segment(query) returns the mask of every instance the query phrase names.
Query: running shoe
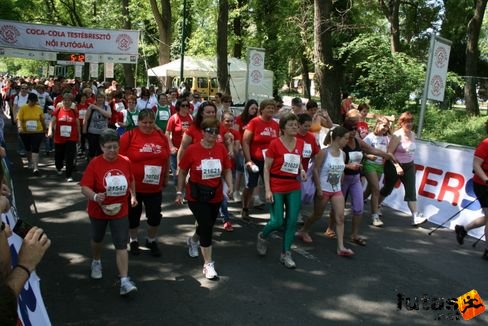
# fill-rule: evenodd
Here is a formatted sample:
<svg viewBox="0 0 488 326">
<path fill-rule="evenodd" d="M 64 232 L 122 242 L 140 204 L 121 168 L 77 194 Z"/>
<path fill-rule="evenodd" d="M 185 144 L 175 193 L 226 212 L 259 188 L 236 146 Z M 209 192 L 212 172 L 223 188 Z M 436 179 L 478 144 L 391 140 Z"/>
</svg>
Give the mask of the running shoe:
<svg viewBox="0 0 488 326">
<path fill-rule="evenodd" d="M 199 256 L 199 242 L 194 242 L 192 239 L 192 237 L 188 237 L 187 242 L 188 248 L 188 252 L 190 257 L 195 258 Z"/>
<path fill-rule="evenodd" d="M 57 174 L 57 175 L 61 176 L 63 174 L 62 170 L 58 169 L 56 170 Z"/>
<path fill-rule="evenodd" d="M 266 255 L 267 251 L 267 240 L 263 238 L 262 233 L 261 231 L 257 236 L 257 240 L 256 247 L 258 254 L 262 256 Z"/>
<path fill-rule="evenodd" d="M 136 287 L 134 282 L 129 279 L 125 280 L 127 281 L 121 282 L 120 290 L 120 294 L 121 296 L 125 296 L 132 292 L 133 292 L 137 291 L 137 287 Z"/>
<path fill-rule="evenodd" d="M 427 222 L 428 218 L 423 216 L 422 213 L 415 212 L 412 223 L 412 226 L 418 226 L 426 222 Z"/>
<path fill-rule="evenodd" d="M 281 263 L 286 267 L 290 269 L 292 269 L 296 268 L 296 265 L 293 259 L 292 258 L 291 253 L 292 252 L 288 251 L 284 253 L 281 253 L 280 260 Z"/>
<path fill-rule="evenodd" d="M 36 170 L 33 170 L 33 175 L 35 176 L 39 176 L 40 174 L 40 173 L 38 169 L 34 169 Z"/>
<path fill-rule="evenodd" d="M 69 177 L 65 180 L 68 182 L 72 182 L 75 180 L 71 177 Z"/>
<path fill-rule="evenodd" d="M 150 249 L 150 252 L 153 257 L 159 257 L 161 256 L 161 252 L 156 241 L 149 242 L 146 238 L 146 241 L 145 246 Z"/>
<path fill-rule="evenodd" d="M 135 256 L 140 254 L 141 250 L 140 250 L 138 241 L 131 241 L 130 244 L 130 253 Z"/>
<path fill-rule="evenodd" d="M 213 280 L 218 278 L 218 275 L 216 271 L 214 266 L 214 262 L 212 260 L 212 262 L 204 264 L 203 267 L 203 271 L 202 271 L 206 278 L 210 280 Z"/>
<path fill-rule="evenodd" d="M 467 232 L 464 227 L 465 226 L 460 225 L 456 225 L 455 228 L 456 238 L 457 242 L 461 245 L 464 243 L 464 239 L 467 234 Z"/>
<path fill-rule="evenodd" d="M 234 231 L 232 224 L 230 221 L 228 221 L 224 223 L 224 227 L 223 227 L 225 231 L 230 232 Z"/>
<path fill-rule="evenodd" d="M 91 268 L 91 273 L 90 275 L 92 279 L 101 279 L 103 275 L 102 272 L 102 266 L 100 261 L 92 261 Z"/>
<path fill-rule="evenodd" d="M 372 221 L 372 225 L 376 227 L 380 227 L 384 225 L 383 221 L 380 218 L 378 214 L 373 214 L 371 215 Z"/>
</svg>

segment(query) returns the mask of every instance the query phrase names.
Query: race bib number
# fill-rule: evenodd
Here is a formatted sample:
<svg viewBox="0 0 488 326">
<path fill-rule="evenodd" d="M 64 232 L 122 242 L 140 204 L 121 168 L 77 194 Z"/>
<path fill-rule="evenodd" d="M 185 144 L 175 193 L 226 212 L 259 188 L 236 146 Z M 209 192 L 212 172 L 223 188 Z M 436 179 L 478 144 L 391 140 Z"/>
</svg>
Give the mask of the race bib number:
<svg viewBox="0 0 488 326">
<path fill-rule="evenodd" d="M 71 135 L 72 127 L 68 125 L 64 125 L 60 126 L 60 133 L 61 137 L 70 137 Z"/>
<path fill-rule="evenodd" d="M 375 147 L 375 148 L 384 152 L 388 151 L 387 150 L 387 146 L 383 144 L 377 144 Z"/>
<path fill-rule="evenodd" d="M 127 192 L 128 188 L 128 183 L 126 178 L 122 175 L 119 175 L 115 176 L 108 176 L 105 178 L 106 186 L 106 195 L 109 196 L 113 197 L 120 196 L 125 196 Z"/>
<path fill-rule="evenodd" d="M 355 163 L 360 164 L 362 160 L 363 156 L 362 152 L 356 151 L 352 151 L 354 152 L 349 152 L 349 159 L 350 163 Z"/>
<path fill-rule="evenodd" d="M 206 180 L 210 179 L 219 178 L 221 177 L 222 169 L 221 161 L 217 159 L 206 159 L 201 161 L 202 173 L 202 180 Z"/>
<path fill-rule="evenodd" d="M 312 154 L 312 148 L 311 144 L 305 143 L 304 145 L 303 152 L 302 154 L 304 158 L 310 158 Z"/>
<path fill-rule="evenodd" d="M 169 112 L 164 110 L 160 111 L 159 112 L 159 120 L 160 120 L 164 121 L 169 119 L 170 115 L 169 117 Z"/>
<path fill-rule="evenodd" d="M 283 172 L 294 174 L 298 174 L 298 172 L 300 165 L 300 156 L 295 154 L 291 154 L 287 153 L 289 154 L 284 154 L 284 161 L 282 166 L 280 170 Z"/>
<path fill-rule="evenodd" d="M 145 165 L 144 168 L 144 177 L 142 182 L 145 184 L 158 185 L 160 181 L 160 179 L 162 168 L 161 166 L 149 165 Z"/>
<path fill-rule="evenodd" d="M 26 121 L 26 130 L 29 131 L 37 131 L 37 129 L 38 121 L 34 120 L 30 120 Z"/>
<path fill-rule="evenodd" d="M 79 119 L 83 120 L 85 119 L 86 113 L 87 110 L 79 110 Z"/>
</svg>

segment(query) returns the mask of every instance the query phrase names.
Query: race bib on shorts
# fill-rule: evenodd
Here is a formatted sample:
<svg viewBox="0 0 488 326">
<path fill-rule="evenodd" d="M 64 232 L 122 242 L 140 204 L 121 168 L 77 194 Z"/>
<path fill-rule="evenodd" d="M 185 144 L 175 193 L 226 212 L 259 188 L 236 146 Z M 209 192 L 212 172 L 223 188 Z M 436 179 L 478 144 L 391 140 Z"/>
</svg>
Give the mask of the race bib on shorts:
<svg viewBox="0 0 488 326">
<path fill-rule="evenodd" d="M 144 177 L 142 182 L 146 184 L 157 185 L 159 185 L 162 168 L 161 166 L 149 165 L 145 165 L 144 168 Z"/>
<path fill-rule="evenodd" d="M 293 174 L 298 174 L 298 172 L 300 165 L 300 155 L 295 154 L 291 154 L 287 153 L 289 154 L 284 154 L 284 161 L 280 171 Z"/>
<path fill-rule="evenodd" d="M 86 113 L 87 110 L 79 110 L 79 119 L 83 120 L 85 119 Z"/>
<path fill-rule="evenodd" d="M 220 178 L 222 173 L 222 168 L 221 161 L 217 159 L 206 159 L 201 161 L 202 180 L 214 179 L 215 178 Z"/>
</svg>

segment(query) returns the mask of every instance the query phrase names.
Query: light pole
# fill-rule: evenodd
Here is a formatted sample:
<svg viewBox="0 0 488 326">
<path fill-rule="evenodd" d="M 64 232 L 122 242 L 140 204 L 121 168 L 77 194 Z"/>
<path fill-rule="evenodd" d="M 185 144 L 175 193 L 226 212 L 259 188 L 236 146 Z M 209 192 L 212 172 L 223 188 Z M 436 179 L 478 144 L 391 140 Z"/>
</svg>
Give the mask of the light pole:
<svg viewBox="0 0 488 326">
<path fill-rule="evenodd" d="M 183 5 L 183 16 L 181 42 L 180 63 L 180 85 L 183 81 L 184 75 L 184 65 L 185 45 L 186 24 L 187 4 L 187 0 L 184 0 Z"/>
</svg>

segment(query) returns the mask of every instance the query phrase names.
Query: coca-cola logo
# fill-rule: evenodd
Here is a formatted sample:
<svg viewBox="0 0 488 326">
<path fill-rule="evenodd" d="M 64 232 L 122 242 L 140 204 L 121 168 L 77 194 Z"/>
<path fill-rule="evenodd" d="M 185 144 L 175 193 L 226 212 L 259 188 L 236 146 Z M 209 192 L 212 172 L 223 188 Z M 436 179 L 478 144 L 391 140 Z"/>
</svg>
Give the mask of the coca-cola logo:
<svg viewBox="0 0 488 326">
<path fill-rule="evenodd" d="M 131 46 L 132 43 L 133 45 L 133 41 L 132 39 L 129 35 L 125 34 L 120 34 L 116 39 L 117 46 L 119 50 L 125 51 L 129 50 Z"/>
<path fill-rule="evenodd" d="M 13 44 L 17 42 L 17 37 L 20 36 L 20 33 L 16 27 L 12 25 L 4 25 L 0 27 L 0 36 L 2 40 L 8 43 Z"/>
</svg>

